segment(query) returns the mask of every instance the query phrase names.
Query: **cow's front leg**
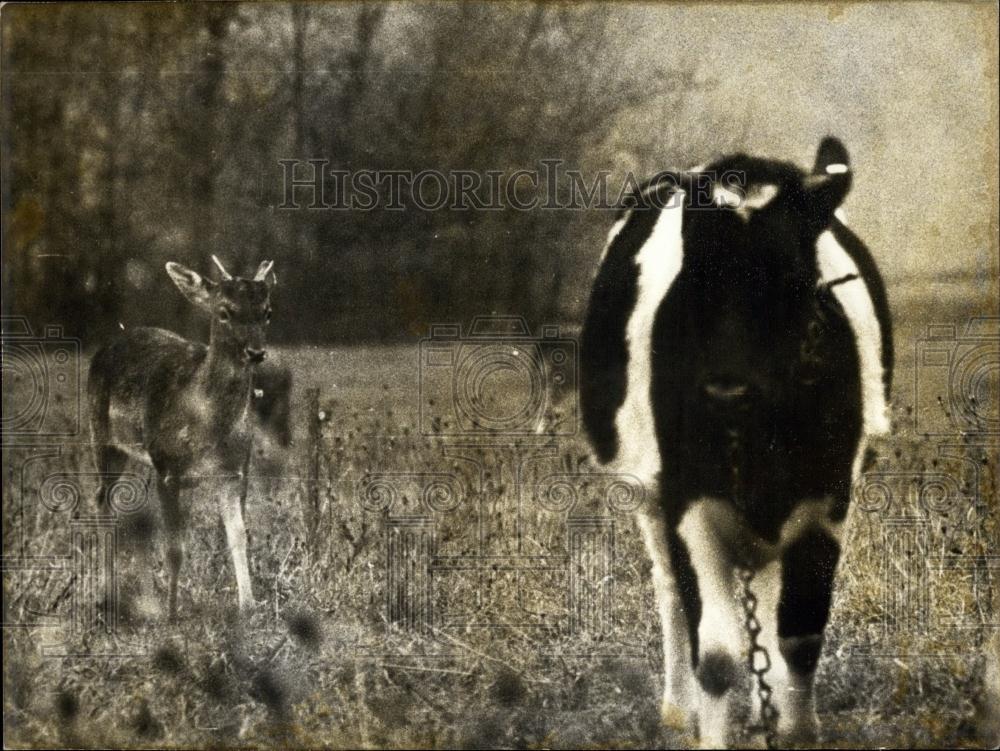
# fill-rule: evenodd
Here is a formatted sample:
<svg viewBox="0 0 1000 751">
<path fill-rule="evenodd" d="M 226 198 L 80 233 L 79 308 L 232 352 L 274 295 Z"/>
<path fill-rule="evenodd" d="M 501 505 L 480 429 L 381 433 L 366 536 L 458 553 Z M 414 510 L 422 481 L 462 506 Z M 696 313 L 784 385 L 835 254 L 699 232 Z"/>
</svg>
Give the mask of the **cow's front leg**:
<svg viewBox="0 0 1000 751">
<path fill-rule="evenodd" d="M 761 628 L 757 643 L 766 650 L 770 667 L 763 677 L 772 690 L 772 704 L 779 713 L 779 727 L 786 727 L 797 712 L 791 705 L 798 705 L 798 713 L 805 712 L 807 708 L 801 703 L 810 701 L 811 694 L 806 695 L 790 685 L 788 667 L 781 648 L 778 633 L 778 611 L 782 588 L 782 565 L 780 560 L 775 560 L 756 571 L 748 587 L 757 601 L 755 614 Z M 756 724 L 762 721 L 762 710 L 757 679 L 751 675 L 750 684 L 752 722 Z M 764 747 L 764 738 L 752 739 L 758 747 Z M 756 657 L 758 664 L 764 658 Z"/>
<path fill-rule="evenodd" d="M 667 533 L 661 510 L 657 508 L 638 513 L 636 521 L 642 533 L 651 564 L 652 583 L 662 631 L 664 675 L 664 686 L 661 710 L 661 719 L 666 726 L 676 730 L 683 730 L 696 709 L 694 702 L 687 621 L 675 578 L 670 566 Z"/>
<path fill-rule="evenodd" d="M 810 528 L 787 547 L 781 558 L 781 593 L 777 608 L 777 622 L 778 648 L 787 666 L 787 689 L 784 693 L 779 728 L 785 743 L 792 745 L 812 743 L 816 740 L 818 729 L 813 682 L 823 642 L 823 632 L 829 617 L 835 573 L 840 553 L 840 544 L 831 532 L 820 528 Z"/>
<path fill-rule="evenodd" d="M 247 537 L 242 511 L 241 492 L 242 485 L 239 479 L 227 480 L 221 483 L 219 501 L 229 549 L 232 558 L 238 593 L 239 606 L 244 611 L 255 605 L 249 571 Z"/>
<path fill-rule="evenodd" d="M 743 634 L 733 590 L 734 579 L 731 558 L 709 519 L 711 501 L 698 501 L 687 510 L 671 539 L 671 559 L 681 592 L 688 621 L 695 677 L 699 688 L 699 727 L 702 746 L 715 748 L 726 747 L 731 723 L 732 688 L 739 678 Z"/>
</svg>

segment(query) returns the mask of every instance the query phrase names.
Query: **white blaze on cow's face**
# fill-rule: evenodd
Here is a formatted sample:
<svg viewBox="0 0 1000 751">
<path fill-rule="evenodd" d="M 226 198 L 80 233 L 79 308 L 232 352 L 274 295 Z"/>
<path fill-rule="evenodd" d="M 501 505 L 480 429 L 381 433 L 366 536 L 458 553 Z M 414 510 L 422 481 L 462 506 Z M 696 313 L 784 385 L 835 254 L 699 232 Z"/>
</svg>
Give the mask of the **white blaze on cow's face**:
<svg viewBox="0 0 1000 751">
<path fill-rule="evenodd" d="M 737 191 L 717 182 L 713 188 L 713 201 L 716 206 L 730 208 L 744 221 L 749 221 L 753 212 L 763 209 L 778 195 L 779 186 L 774 184 L 751 184 L 746 191 Z"/>
</svg>

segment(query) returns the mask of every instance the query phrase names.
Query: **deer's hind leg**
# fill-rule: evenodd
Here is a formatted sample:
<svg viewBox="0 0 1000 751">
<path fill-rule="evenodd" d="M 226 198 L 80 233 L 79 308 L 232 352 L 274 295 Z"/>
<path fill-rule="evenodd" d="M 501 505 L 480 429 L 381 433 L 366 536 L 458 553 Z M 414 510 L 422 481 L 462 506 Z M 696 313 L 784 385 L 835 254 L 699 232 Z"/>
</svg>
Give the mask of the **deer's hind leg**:
<svg viewBox="0 0 1000 751">
<path fill-rule="evenodd" d="M 98 488 L 93 502 L 98 514 L 115 514 L 121 523 L 120 527 L 122 551 L 130 556 L 135 565 L 123 578 L 122 601 L 124 606 L 123 617 L 126 622 L 136 616 L 142 619 L 156 618 L 160 611 L 155 592 L 155 579 L 153 563 L 150 553 L 156 530 L 156 521 L 154 509 L 147 503 L 140 508 L 123 516 L 117 516 L 114 501 L 115 488 L 128 465 L 130 454 L 114 445 L 95 441 L 93 447 L 95 464 L 98 471 Z"/>
<path fill-rule="evenodd" d="M 99 474 L 99 486 L 95 498 L 96 505 L 99 511 L 105 512 L 110 509 L 110 493 L 124 472 L 128 461 L 129 455 L 114 445 L 102 444 L 94 444 L 95 464 Z"/>
</svg>

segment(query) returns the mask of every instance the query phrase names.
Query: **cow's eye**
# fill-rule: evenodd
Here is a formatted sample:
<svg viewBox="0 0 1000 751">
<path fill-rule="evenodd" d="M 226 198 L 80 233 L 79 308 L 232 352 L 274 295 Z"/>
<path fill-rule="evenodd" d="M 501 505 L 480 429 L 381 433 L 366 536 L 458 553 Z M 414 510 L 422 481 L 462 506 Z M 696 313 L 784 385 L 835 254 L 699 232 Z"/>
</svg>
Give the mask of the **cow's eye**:
<svg viewBox="0 0 1000 751">
<path fill-rule="evenodd" d="M 266 324 L 271 322 L 272 312 L 270 308 L 268 308 L 265 312 L 264 316 Z"/>
<path fill-rule="evenodd" d="M 230 321 L 232 314 L 230 310 L 226 308 L 220 308 L 218 312 L 219 321 L 226 322 Z"/>
</svg>

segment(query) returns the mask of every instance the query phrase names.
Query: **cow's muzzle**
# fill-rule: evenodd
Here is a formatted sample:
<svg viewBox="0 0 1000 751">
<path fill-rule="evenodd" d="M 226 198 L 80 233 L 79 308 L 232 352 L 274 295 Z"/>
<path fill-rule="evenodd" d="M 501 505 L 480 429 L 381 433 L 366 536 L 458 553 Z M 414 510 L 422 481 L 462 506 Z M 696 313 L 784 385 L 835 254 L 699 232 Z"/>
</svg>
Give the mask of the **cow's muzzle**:
<svg viewBox="0 0 1000 751">
<path fill-rule="evenodd" d="M 722 377 L 707 379 L 702 386 L 702 390 L 710 405 L 714 410 L 735 411 L 743 411 L 749 408 L 755 399 L 756 391 L 753 386 L 745 381 Z"/>
</svg>

